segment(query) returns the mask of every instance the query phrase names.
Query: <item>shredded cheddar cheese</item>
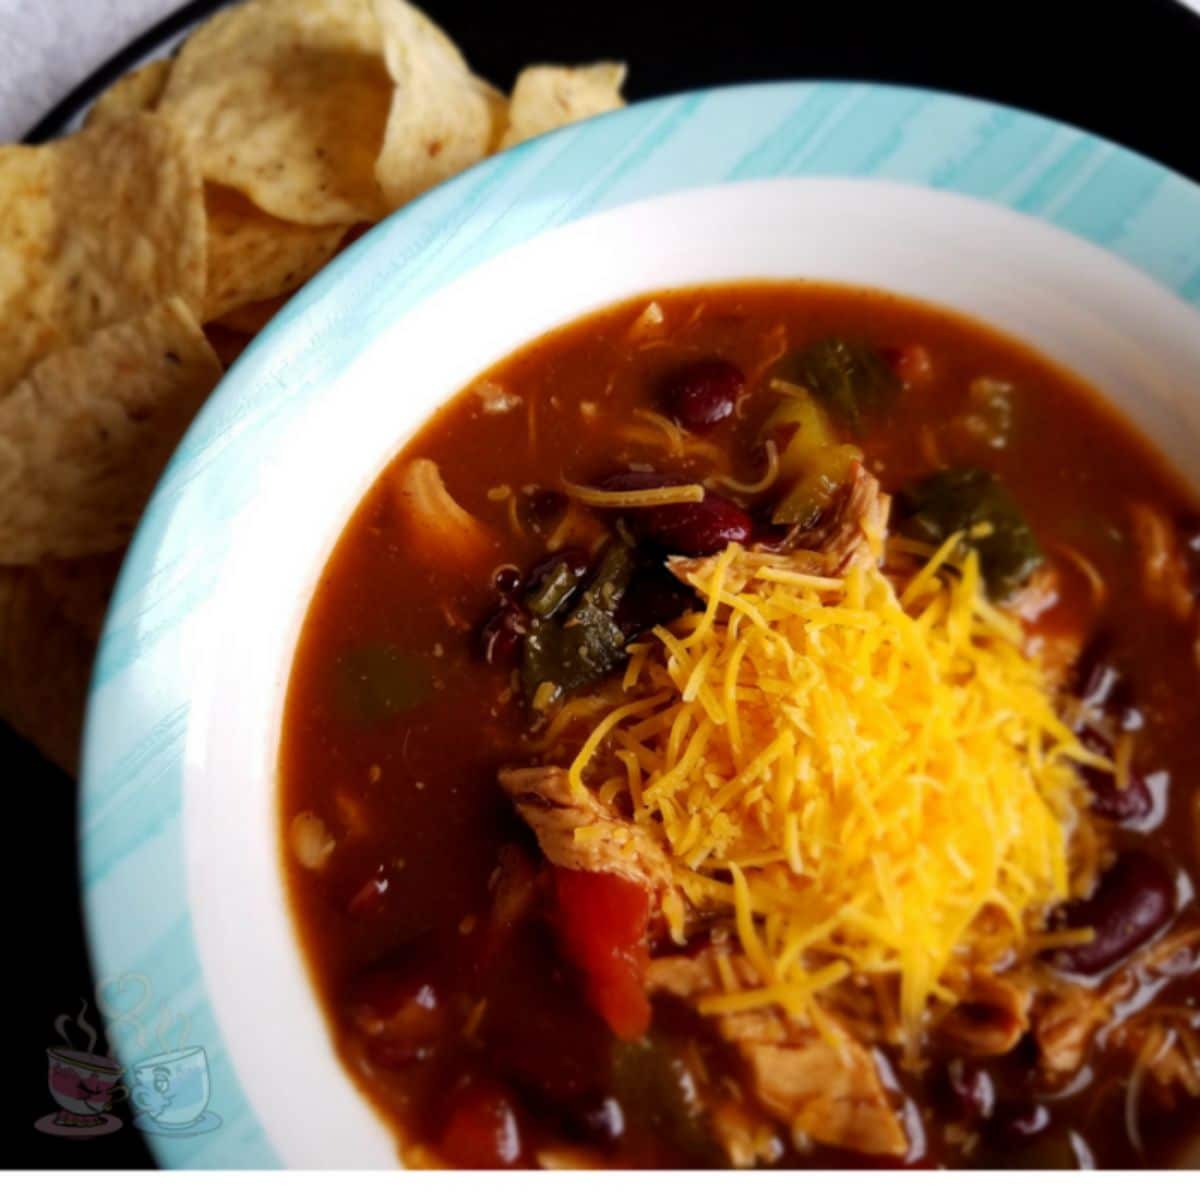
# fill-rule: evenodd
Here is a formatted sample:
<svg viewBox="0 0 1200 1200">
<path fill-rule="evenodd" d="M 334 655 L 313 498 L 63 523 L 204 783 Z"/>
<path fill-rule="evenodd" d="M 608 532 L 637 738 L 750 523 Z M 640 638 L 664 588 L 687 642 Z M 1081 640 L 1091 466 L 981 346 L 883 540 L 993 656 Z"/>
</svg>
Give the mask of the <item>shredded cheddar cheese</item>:
<svg viewBox="0 0 1200 1200">
<path fill-rule="evenodd" d="M 607 491 L 564 481 L 563 491 L 569 496 L 593 507 L 604 508 L 637 508 L 662 505 L 696 503 L 704 499 L 704 488 L 698 484 L 687 484 L 651 487 L 644 489 L 621 491 Z"/>
<path fill-rule="evenodd" d="M 569 768 L 570 783 L 626 797 L 636 822 L 654 833 L 667 853 L 677 889 L 688 905 L 730 912 L 731 931 L 759 979 L 752 987 L 727 978 L 725 993 L 705 1000 L 703 1011 L 728 1013 L 773 1003 L 815 1020 L 814 997 L 848 975 L 898 981 L 899 1019 L 911 1040 L 931 1000 L 953 998 L 943 982 L 951 965 L 996 952 L 998 927 L 1008 948 L 1042 937 L 1048 908 L 1071 896 L 1080 853 L 1097 853 L 1095 839 L 1074 838 L 1085 796 L 1074 764 L 1112 765 L 1085 750 L 1055 712 L 1051 683 L 1039 662 L 1025 655 L 1021 625 L 986 601 L 977 558 L 952 537 L 899 590 L 879 566 L 856 567 L 843 579 L 810 575 L 731 545 L 692 577 L 706 607 L 635 645 L 620 687 L 588 700 L 589 735 Z M 665 915 L 678 937 L 685 919 L 682 903 Z M 559 714 L 557 736 L 572 718 Z"/>
</svg>

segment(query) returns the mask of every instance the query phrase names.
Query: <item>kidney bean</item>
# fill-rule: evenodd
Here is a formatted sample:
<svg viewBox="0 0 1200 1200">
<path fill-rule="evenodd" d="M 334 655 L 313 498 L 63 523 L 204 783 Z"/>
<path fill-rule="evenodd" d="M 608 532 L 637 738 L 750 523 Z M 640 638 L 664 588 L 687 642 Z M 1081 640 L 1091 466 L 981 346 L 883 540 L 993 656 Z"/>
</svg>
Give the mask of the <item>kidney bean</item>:
<svg viewBox="0 0 1200 1200">
<path fill-rule="evenodd" d="M 1122 675 L 1110 658 L 1112 639 L 1107 632 L 1102 631 L 1090 640 L 1081 652 L 1074 672 L 1076 693 L 1084 704 L 1093 708 L 1103 708 Z"/>
<path fill-rule="evenodd" d="M 480 630 L 479 638 L 480 650 L 485 661 L 492 666 L 510 665 L 516 661 L 521 642 L 528 631 L 528 618 L 522 609 L 506 596 L 501 605 Z"/>
<path fill-rule="evenodd" d="M 749 514 L 732 502 L 714 493 L 708 493 L 702 501 L 690 504 L 665 505 L 640 511 L 635 527 L 646 537 L 668 551 L 690 557 L 701 557 L 718 552 L 731 542 L 744 543 L 751 539 L 754 525 Z"/>
<path fill-rule="evenodd" d="M 1092 793 L 1090 809 L 1103 818 L 1118 822 L 1133 822 L 1150 817 L 1154 808 L 1154 799 L 1143 776 L 1130 771 L 1126 786 L 1119 786 L 1114 774 L 1089 767 L 1080 767 L 1079 771 Z M 1084 729 L 1078 734 L 1082 745 L 1095 753 L 1112 756 L 1114 746 L 1106 737 L 1091 729 Z"/>
<path fill-rule="evenodd" d="M 679 424 L 693 432 L 708 429 L 728 419 L 734 412 L 737 402 L 744 392 L 745 379 L 741 370 L 730 361 L 718 359 L 708 359 L 684 365 L 670 374 L 663 383 L 665 407 Z"/>
<path fill-rule="evenodd" d="M 1113 638 L 1109 632 L 1102 630 L 1089 641 L 1081 653 L 1074 672 L 1075 684 L 1074 690 L 1084 704 L 1093 709 L 1106 709 L 1119 719 L 1126 710 L 1133 707 L 1135 698 L 1131 681 L 1114 656 Z"/>
<path fill-rule="evenodd" d="M 752 537 L 754 526 L 751 516 L 737 505 L 714 492 L 706 492 L 703 499 L 697 502 L 651 506 L 627 510 L 627 519 L 635 534 L 669 552 L 691 557 L 699 557 L 718 552 L 729 542 L 745 543 Z M 683 477 L 653 472 L 633 471 L 609 476 L 599 486 L 610 491 L 631 491 L 685 485 L 695 482 Z"/>
<path fill-rule="evenodd" d="M 962 1118 L 969 1121 L 986 1120 L 992 1115 L 996 1101 L 995 1086 L 989 1073 L 978 1065 L 957 1058 L 950 1061 L 946 1070 L 946 1087 L 954 1104 Z"/>
<path fill-rule="evenodd" d="M 1047 952 L 1048 960 L 1059 970 L 1082 975 L 1097 975 L 1112 968 L 1165 926 L 1174 914 L 1175 889 L 1171 876 L 1162 864 L 1145 852 L 1131 851 L 1121 856 L 1103 877 L 1090 897 L 1067 906 L 1063 912 L 1065 928 L 1092 928 L 1096 934 L 1091 942 Z"/>
</svg>

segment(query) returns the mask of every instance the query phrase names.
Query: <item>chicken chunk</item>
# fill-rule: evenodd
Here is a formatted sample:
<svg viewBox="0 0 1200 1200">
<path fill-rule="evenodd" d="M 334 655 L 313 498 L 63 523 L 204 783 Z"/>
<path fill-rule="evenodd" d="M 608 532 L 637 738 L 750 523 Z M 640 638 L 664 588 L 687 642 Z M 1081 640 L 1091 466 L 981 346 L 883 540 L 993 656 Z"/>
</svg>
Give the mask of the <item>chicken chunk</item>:
<svg viewBox="0 0 1200 1200">
<path fill-rule="evenodd" d="M 1145 597 L 1179 621 L 1186 621 L 1193 615 L 1196 605 L 1187 566 L 1175 527 L 1164 513 L 1150 504 L 1134 501 L 1129 509 L 1134 544 L 1137 552 Z"/>
<path fill-rule="evenodd" d="M 499 773 L 500 784 L 512 798 L 517 811 L 535 833 L 544 856 L 553 864 L 572 870 L 612 873 L 641 885 L 661 896 L 672 889 L 670 867 L 665 852 L 649 831 L 622 817 L 615 809 L 602 803 L 590 788 L 571 788 L 567 770 L 559 766 L 504 768 Z"/>
<path fill-rule="evenodd" d="M 1033 996 L 1032 988 L 1017 980 L 982 969 L 973 973 L 961 1002 L 944 1017 L 938 1028 L 939 1037 L 956 1051 L 976 1057 L 1002 1056 L 1012 1050 L 1029 1027 L 1029 1017 Z"/>
<path fill-rule="evenodd" d="M 831 1044 L 812 1025 L 773 1009 L 758 1009 L 716 1018 L 716 1027 L 723 1038 L 735 1047 L 746 1069 L 748 1089 L 763 1110 L 785 1124 L 794 1135 L 868 1155 L 904 1156 L 908 1149 L 908 1139 L 885 1091 L 875 1060 L 869 1050 L 843 1031 L 837 1043 Z M 651 961 L 646 980 L 648 990 L 692 1001 L 721 990 L 716 950 L 709 949 L 692 956 L 672 956 Z M 725 964 L 739 982 L 750 984 L 756 979 L 753 969 L 741 956 L 729 955 Z"/>
</svg>

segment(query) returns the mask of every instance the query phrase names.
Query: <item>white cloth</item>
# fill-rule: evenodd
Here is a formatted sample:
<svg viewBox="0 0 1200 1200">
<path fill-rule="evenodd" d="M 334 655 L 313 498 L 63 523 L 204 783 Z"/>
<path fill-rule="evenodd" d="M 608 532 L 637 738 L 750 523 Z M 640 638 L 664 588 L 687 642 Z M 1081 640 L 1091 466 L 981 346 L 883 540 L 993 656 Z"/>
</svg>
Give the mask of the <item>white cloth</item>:
<svg viewBox="0 0 1200 1200">
<path fill-rule="evenodd" d="M 48 111 L 99 66 L 164 17 L 182 6 L 182 0 L 0 0 L 0 142 L 17 141 Z"/>
</svg>

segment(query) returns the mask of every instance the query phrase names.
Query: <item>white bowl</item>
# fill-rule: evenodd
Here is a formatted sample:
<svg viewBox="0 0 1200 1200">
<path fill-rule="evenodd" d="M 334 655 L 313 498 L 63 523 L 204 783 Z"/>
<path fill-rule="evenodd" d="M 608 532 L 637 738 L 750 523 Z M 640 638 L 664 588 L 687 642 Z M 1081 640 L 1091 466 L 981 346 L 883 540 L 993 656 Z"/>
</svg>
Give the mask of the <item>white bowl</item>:
<svg viewBox="0 0 1200 1200">
<path fill-rule="evenodd" d="M 922 97 L 937 110 L 939 135 L 912 132 L 914 94 L 875 88 L 918 162 L 909 177 L 944 186 L 913 186 L 877 164 L 874 178 L 798 176 L 797 153 L 823 134 L 807 127 L 779 143 L 779 129 L 819 93 L 830 121 L 851 119 L 854 88 L 749 88 L 646 106 L 543 141 L 469 174 L 370 236 L 293 304 L 231 374 L 167 474 L 122 579 L 98 668 L 89 719 L 85 779 L 84 851 L 90 931 L 102 975 L 138 970 L 175 1009 L 187 1012 L 213 1066 L 213 1106 L 225 1124 L 190 1147 L 156 1146 L 165 1162 L 382 1166 L 396 1164 L 393 1140 L 337 1061 L 296 940 L 280 867 L 276 773 L 282 708 L 296 640 L 317 578 L 349 516 L 379 471 L 432 412 L 485 367 L 546 330 L 615 300 L 669 286 L 747 279 L 811 279 L 867 284 L 951 307 L 1016 336 L 1082 376 L 1123 408 L 1187 478 L 1200 478 L 1200 313 L 1125 259 L 1051 223 L 948 189 L 938 172 L 964 139 L 979 154 L 981 130 L 998 115 L 1048 136 L 1040 154 L 1018 160 L 999 194 L 1024 171 L 1030 189 L 1043 182 L 1047 216 L 1062 223 L 1089 175 L 1044 182 L 1079 145 L 1102 148 L 1100 167 L 1119 151 L 1047 122 L 948 97 Z M 1197 189 L 1130 155 L 1129 171 L 1153 171 L 1171 247 L 1138 241 L 1138 251 L 1200 272 L 1200 244 L 1179 219 L 1200 217 Z M 690 173 L 654 168 L 663 145 L 713 159 Z M 769 157 L 754 180 L 724 182 L 752 152 Z M 619 146 L 628 157 L 601 193 L 586 194 Z"/>
</svg>

